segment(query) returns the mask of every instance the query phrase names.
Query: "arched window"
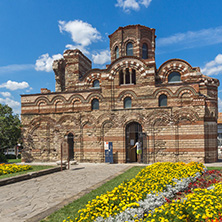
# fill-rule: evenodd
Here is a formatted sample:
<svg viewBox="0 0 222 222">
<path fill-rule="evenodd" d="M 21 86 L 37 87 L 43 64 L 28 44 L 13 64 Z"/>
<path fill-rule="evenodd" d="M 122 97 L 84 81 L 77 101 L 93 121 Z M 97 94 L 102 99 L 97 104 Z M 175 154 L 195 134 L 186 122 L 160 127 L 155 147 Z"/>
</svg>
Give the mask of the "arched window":
<svg viewBox="0 0 222 222">
<path fill-rule="evenodd" d="M 119 57 L 119 49 L 117 45 L 115 48 L 115 59 L 118 59 Z"/>
<path fill-rule="evenodd" d="M 136 71 L 133 69 L 125 68 L 127 69 L 120 70 L 119 75 L 119 83 L 120 85 L 125 84 L 136 84 Z"/>
<path fill-rule="evenodd" d="M 142 59 L 147 59 L 148 57 L 148 47 L 146 43 L 145 42 L 142 46 Z"/>
<path fill-rule="evenodd" d="M 168 77 L 168 82 L 180 82 L 181 81 L 181 77 L 180 73 L 176 72 L 171 72 Z"/>
<path fill-rule="evenodd" d="M 124 100 L 124 108 L 131 108 L 132 104 L 131 98 L 130 97 L 126 97 Z"/>
<path fill-rule="evenodd" d="M 129 56 L 133 56 L 133 45 L 130 41 L 126 46 L 126 55 Z"/>
<path fill-rule="evenodd" d="M 74 137 L 72 133 L 69 133 L 68 136 L 67 140 L 69 151 L 69 160 L 73 160 L 74 158 Z"/>
<path fill-rule="evenodd" d="M 100 83 L 99 80 L 95 80 L 93 83 L 93 87 L 95 88 L 99 88 L 100 87 Z"/>
<path fill-rule="evenodd" d="M 120 70 L 119 75 L 119 82 L 120 86 L 122 84 L 124 84 L 124 79 L 123 70 Z"/>
<path fill-rule="evenodd" d="M 99 110 L 99 100 L 97 99 L 93 99 L 91 104 L 92 110 Z"/>
<path fill-rule="evenodd" d="M 163 94 L 159 96 L 159 107 L 162 107 L 167 106 L 167 96 Z"/>
</svg>

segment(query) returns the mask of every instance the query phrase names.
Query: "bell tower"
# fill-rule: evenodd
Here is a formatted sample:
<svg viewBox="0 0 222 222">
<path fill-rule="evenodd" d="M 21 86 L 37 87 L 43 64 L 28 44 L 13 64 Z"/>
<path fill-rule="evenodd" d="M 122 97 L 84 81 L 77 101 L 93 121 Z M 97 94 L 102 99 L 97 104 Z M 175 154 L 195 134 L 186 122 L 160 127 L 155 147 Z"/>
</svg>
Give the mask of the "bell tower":
<svg viewBox="0 0 222 222">
<path fill-rule="evenodd" d="M 149 62 L 150 60 L 155 61 L 155 29 L 140 25 L 130 25 L 123 27 L 119 27 L 113 34 L 109 35 L 110 41 L 111 62 L 112 62 L 117 59 L 124 56 L 135 56 L 145 60 L 145 61 Z"/>
</svg>

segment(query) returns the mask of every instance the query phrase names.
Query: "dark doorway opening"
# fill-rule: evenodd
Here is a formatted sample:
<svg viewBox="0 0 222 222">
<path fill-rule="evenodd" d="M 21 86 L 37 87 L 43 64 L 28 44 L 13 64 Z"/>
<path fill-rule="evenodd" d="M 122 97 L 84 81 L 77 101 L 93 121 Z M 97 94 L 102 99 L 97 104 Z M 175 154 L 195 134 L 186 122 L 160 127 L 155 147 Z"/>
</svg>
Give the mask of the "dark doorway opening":
<svg viewBox="0 0 222 222">
<path fill-rule="evenodd" d="M 139 123 L 135 122 L 131 122 L 133 123 L 129 123 L 126 127 L 125 134 L 126 142 L 125 140 L 126 148 L 126 162 L 137 162 L 137 158 L 136 147 L 135 149 L 131 149 L 139 139 L 142 143 L 143 142 L 142 127 Z M 143 157 L 143 152 L 142 155 Z"/>
<path fill-rule="evenodd" d="M 67 143 L 68 142 L 69 156 L 69 160 L 74 160 L 74 137 L 72 133 L 70 133 L 69 132 L 68 137 L 67 141 L 68 139 Z"/>
</svg>

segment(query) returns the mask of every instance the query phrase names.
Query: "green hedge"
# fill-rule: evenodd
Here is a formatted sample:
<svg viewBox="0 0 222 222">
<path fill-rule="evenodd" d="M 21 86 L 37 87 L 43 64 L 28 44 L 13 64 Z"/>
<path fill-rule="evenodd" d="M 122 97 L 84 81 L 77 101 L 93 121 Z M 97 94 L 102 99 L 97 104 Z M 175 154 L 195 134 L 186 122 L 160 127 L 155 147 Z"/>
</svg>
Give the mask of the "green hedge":
<svg viewBox="0 0 222 222">
<path fill-rule="evenodd" d="M 12 154 L 7 154 L 5 155 L 7 159 L 16 159 L 16 155 Z M 18 159 L 21 159 L 21 154 L 18 154 Z"/>
</svg>

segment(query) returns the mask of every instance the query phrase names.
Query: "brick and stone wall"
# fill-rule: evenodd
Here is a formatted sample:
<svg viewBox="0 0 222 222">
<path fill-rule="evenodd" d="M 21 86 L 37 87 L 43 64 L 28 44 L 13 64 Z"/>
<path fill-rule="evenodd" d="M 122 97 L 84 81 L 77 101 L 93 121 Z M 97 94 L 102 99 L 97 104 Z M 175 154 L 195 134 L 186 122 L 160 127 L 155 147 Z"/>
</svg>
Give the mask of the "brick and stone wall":
<svg viewBox="0 0 222 222">
<path fill-rule="evenodd" d="M 78 50 L 68 50 L 64 52 L 64 58 L 53 62 L 56 82 L 55 93 L 43 87 L 40 94 L 21 95 L 21 101 L 22 107 L 21 116 L 23 127 L 24 148 L 23 157 L 24 161 L 56 161 L 60 159 L 62 150 L 63 158 L 67 158 L 69 146 L 67 136 L 73 134 L 73 143 L 74 159 L 80 162 L 104 162 L 104 142 L 113 142 L 113 153 L 115 162 L 122 163 L 129 161 L 126 156 L 133 156 L 133 153 L 127 153 L 126 130 L 131 123 L 135 123 L 142 127 L 141 133 L 143 141 L 143 162 L 148 163 L 160 161 L 189 161 L 212 162 L 217 161 L 217 89 L 220 81 L 203 75 L 198 67 L 192 67 L 188 62 L 178 59 L 168 60 L 156 70 L 155 57 L 155 30 L 139 25 L 121 27 L 110 36 L 111 64 L 105 69 L 91 69 L 91 61 Z M 142 42 L 150 43 L 149 59 L 141 59 Z M 134 56 L 126 56 L 124 47 L 127 41 L 134 41 Z M 173 72 L 180 73 L 181 81 L 169 82 L 168 77 Z M 120 46 L 120 57 L 115 60 L 113 51 L 117 42 Z M 159 106 L 159 97 L 166 94 L 167 100 L 167 106 Z M 132 103 L 131 108 L 124 108 L 124 99 L 127 97 L 131 98 Z M 99 110 L 92 110 L 92 99 L 99 99 Z M 99 81 L 101 87 L 92 87 L 95 80 Z M 121 82 L 121 78 L 125 78 L 129 75 L 130 82 Z M 135 161 L 135 157 L 131 157 L 130 161 Z"/>
</svg>

